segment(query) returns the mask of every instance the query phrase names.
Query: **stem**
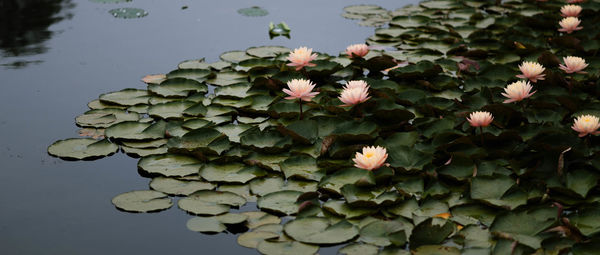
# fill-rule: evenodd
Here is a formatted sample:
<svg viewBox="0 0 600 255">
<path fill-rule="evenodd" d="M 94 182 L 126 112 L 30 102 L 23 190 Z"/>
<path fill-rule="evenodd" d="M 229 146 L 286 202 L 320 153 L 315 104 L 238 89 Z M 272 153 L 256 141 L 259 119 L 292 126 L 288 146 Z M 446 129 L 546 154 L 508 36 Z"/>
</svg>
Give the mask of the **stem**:
<svg viewBox="0 0 600 255">
<path fill-rule="evenodd" d="M 310 80 L 308 73 L 305 69 L 304 66 L 301 70 L 301 72 L 306 78 L 306 79 Z"/>
<path fill-rule="evenodd" d="M 300 113 L 300 117 L 299 117 L 301 121 L 303 118 L 302 104 L 302 100 L 300 97 L 299 101 Z"/>
<path fill-rule="evenodd" d="M 481 143 L 481 144 L 483 148 L 484 144 L 483 129 L 482 126 L 479 126 L 480 131 Z"/>
</svg>

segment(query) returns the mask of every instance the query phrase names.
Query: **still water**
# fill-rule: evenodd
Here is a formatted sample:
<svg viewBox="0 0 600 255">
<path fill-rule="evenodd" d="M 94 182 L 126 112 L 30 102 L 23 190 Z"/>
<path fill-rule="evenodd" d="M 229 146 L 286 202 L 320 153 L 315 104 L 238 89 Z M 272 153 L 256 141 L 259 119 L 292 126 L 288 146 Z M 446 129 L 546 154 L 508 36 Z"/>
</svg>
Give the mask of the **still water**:
<svg viewBox="0 0 600 255">
<path fill-rule="evenodd" d="M 263 45 L 280 45 L 292 48 L 307 45 L 317 51 L 336 55 L 349 44 L 360 43 L 373 34 L 374 28 L 358 26 L 356 21 L 341 18 L 342 7 L 355 4 L 376 4 L 392 10 L 417 1 L 413 0 L 263 0 L 245 1 L 135 0 L 123 3 L 97 3 L 90 0 L 0 0 L 0 178 L 0 254 L 258 254 L 256 250 L 240 247 L 232 234 L 205 235 L 189 231 L 184 225 L 191 216 L 174 207 L 161 213 L 133 214 L 116 210 L 109 200 L 126 191 L 148 189 L 149 179 L 140 177 L 136 169 L 137 160 L 121 154 L 95 161 L 71 162 L 53 158 L 47 155 L 46 149 L 53 141 L 78 136 L 73 118 L 87 110 L 86 104 L 103 93 L 129 88 L 144 88 L 145 84 L 138 80 L 147 74 L 165 73 L 175 68 L 180 61 L 205 57 L 208 62 L 216 61 L 222 52 Z M 116 19 L 108 13 L 111 8 L 132 7 L 145 9 L 150 15 L 139 19 Z M 270 21 L 277 23 L 284 21 L 291 27 L 291 39 L 279 36 L 270 41 L 267 28 Z M 246 17 L 238 14 L 237 9 L 260 5 L 270 13 L 263 17 Z M 337 247 L 320 250 L 319 254 L 336 254 Z"/>
</svg>

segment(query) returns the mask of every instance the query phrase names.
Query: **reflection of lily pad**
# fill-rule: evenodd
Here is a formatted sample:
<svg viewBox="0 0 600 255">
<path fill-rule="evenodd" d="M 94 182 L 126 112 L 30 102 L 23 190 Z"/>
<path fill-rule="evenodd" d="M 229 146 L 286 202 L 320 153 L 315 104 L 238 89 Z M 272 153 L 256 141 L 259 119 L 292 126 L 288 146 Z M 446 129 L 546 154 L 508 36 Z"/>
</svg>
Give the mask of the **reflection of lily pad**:
<svg viewBox="0 0 600 255">
<path fill-rule="evenodd" d="M 142 9 L 136 8 L 119 8 L 110 10 L 109 11 L 110 14 L 117 18 L 130 19 L 135 18 L 139 18 L 144 17 L 148 15 L 148 12 Z"/>
<path fill-rule="evenodd" d="M 251 17 L 265 16 L 268 15 L 268 11 L 260 7 L 256 6 L 252 6 L 252 7 L 240 9 L 237 12 L 242 15 L 244 16 Z"/>
<path fill-rule="evenodd" d="M 124 193 L 117 196 L 112 199 L 112 203 L 118 208 L 125 211 L 132 212 L 152 212 L 164 210 L 170 208 L 173 204 L 170 198 L 165 194 L 161 192 L 149 190 L 141 190 L 139 191 L 133 191 Z"/>
</svg>

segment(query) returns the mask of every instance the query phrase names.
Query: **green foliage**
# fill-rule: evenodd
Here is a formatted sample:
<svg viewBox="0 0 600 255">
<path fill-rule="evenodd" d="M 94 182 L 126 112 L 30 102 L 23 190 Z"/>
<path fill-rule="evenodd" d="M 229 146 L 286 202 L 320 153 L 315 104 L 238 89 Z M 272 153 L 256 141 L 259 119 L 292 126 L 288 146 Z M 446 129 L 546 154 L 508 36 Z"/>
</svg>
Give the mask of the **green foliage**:
<svg viewBox="0 0 600 255">
<path fill-rule="evenodd" d="M 263 46 L 222 53 L 220 62 L 206 63 L 203 59 L 186 61 L 160 79 L 148 81 L 148 89 L 129 89 L 103 94 L 87 105 L 91 108 L 75 119 L 78 126 L 105 132 L 106 140 L 69 139 L 56 142 L 47 149 L 50 155 L 74 161 L 108 156 L 120 149 L 130 155 L 142 157 L 137 165 L 142 176 L 154 178 L 149 186 L 156 191 L 137 191 L 117 196 L 112 202 L 122 211 L 143 212 L 167 209 L 173 204 L 168 196 L 180 196 L 179 209 L 200 216 L 187 222 L 190 231 L 220 232 L 246 226 L 251 231 L 240 235 L 237 242 L 265 254 L 315 254 L 321 245 L 347 244 L 339 252 L 347 254 L 597 254 L 600 208 L 600 169 L 598 137 L 591 135 L 581 137 L 571 128 L 574 118 L 583 114 L 600 115 L 600 93 L 598 89 L 600 2 L 593 0 L 583 2 L 582 30 L 567 35 L 557 32 L 561 4 L 555 1 L 482 1 L 433 0 L 391 11 L 370 4 L 345 7 L 343 17 L 361 20 L 361 25 L 380 26 L 366 41 L 371 47 L 369 54 L 360 59 L 322 54 L 301 72 L 285 65 L 290 49 L 279 46 Z M 536 61 L 545 66 L 545 79 L 532 84 L 536 93 L 523 101 L 504 104 L 503 87 L 517 80 L 521 61 Z M 364 147 L 375 145 L 387 148 L 387 165 L 372 171 L 355 168 L 351 158 Z M 282 90 L 289 80 L 309 77 L 320 94 L 300 107 L 297 101 L 285 99 Z M 363 80 L 370 85 L 368 101 L 351 107 L 340 107 L 339 92 L 349 80 Z M 566 74 L 558 68 L 564 56 L 582 56 L 589 65 L 585 74 Z M 471 127 L 465 118 L 473 111 L 491 111 L 494 123 L 481 129 Z M 257 200 L 258 211 L 231 214 L 229 210 Z M 290 29 L 283 23 L 270 29 L 286 35 Z"/>
</svg>

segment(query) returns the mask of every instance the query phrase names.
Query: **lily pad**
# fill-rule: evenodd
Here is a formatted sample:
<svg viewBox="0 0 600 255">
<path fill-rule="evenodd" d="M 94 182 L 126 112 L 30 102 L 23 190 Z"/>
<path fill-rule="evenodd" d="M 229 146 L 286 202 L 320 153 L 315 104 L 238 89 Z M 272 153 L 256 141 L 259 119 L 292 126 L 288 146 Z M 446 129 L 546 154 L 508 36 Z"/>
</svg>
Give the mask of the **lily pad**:
<svg viewBox="0 0 600 255">
<path fill-rule="evenodd" d="M 278 242 L 274 242 L 263 240 L 258 244 L 257 248 L 260 253 L 267 255 L 285 255 L 289 254 L 306 255 L 310 255 L 314 254 L 319 250 L 319 246 L 305 244 L 298 242 L 292 241 Z"/>
<path fill-rule="evenodd" d="M 327 218 L 313 217 L 308 217 L 304 218 L 296 219 L 284 224 L 284 232 L 295 240 L 305 243 L 312 244 L 337 244 L 345 242 L 352 239 L 358 235 L 358 229 L 352 224 L 344 220 L 338 222 L 333 225 Z"/>
<path fill-rule="evenodd" d="M 237 12 L 242 15 L 244 16 L 251 17 L 255 17 L 264 16 L 268 15 L 268 11 L 260 7 L 256 6 L 252 6 L 252 7 L 240 9 Z"/>
<path fill-rule="evenodd" d="M 118 208 L 125 211 L 132 212 L 153 212 L 165 210 L 169 208 L 173 205 L 172 200 L 165 194 L 161 192 L 149 190 L 140 190 L 138 191 L 133 191 L 124 193 L 117 196 L 112 199 L 112 203 Z"/>
<path fill-rule="evenodd" d="M 163 155 L 155 155 L 142 158 L 138 163 L 138 168 L 143 171 L 152 174 L 158 174 L 169 177 L 170 176 L 185 176 L 190 175 L 197 174 L 202 164 L 200 161 L 194 158 L 182 155 L 172 154 L 167 154 Z"/>
<path fill-rule="evenodd" d="M 237 163 L 230 163 L 228 164 L 208 164 L 202 167 L 199 172 L 202 177 L 207 180 L 211 182 L 243 183 L 245 183 L 253 179 L 266 175 L 265 171 L 257 167 L 253 166 L 247 166 L 243 164 Z"/>
<path fill-rule="evenodd" d="M 95 139 L 87 138 L 70 138 L 72 139 L 59 140 L 48 147 L 48 153 L 53 156 L 65 159 L 80 160 L 103 157 L 113 154 L 118 150 L 118 146 L 105 139 L 99 141 Z"/>
<path fill-rule="evenodd" d="M 214 217 L 195 217 L 188 220 L 186 224 L 187 228 L 190 230 L 198 232 L 212 233 L 216 233 L 224 231 L 226 228 L 226 226 L 220 222 L 217 218 L 213 216 Z"/>
<path fill-rule="evenodd" d="M 300 205 L 296 202 L 299 196 L 304 193 L 297 191 L 283 190 L 267 194 L 259 198 L 257 202 L 257 206 L 264 210 L 288 215 L 297 214 Z"/>
<path fill-rule="evenodd" d="M 181 195 L 186 196 L 200 190 L 211 190 L 215 188 L 215 185 L 211 183 L 198 181 L 184 181 L 171 178 L 161 177 L 157 177 L 152 179 L 150 183 L 150 187 L 155 190 L 171 195 Z"/>
<path fill-rule="evenodd" d="M 251 232 L 247 232 L 242 234 L 238 236 L 237 241 L 239 245 L 249 248 L 257 249 L 259 243 L 264 240 L 273 239 L 279 238 L 279 234 L 271 232 L 259 231 L 253 231 Z"/>
</svg>

